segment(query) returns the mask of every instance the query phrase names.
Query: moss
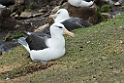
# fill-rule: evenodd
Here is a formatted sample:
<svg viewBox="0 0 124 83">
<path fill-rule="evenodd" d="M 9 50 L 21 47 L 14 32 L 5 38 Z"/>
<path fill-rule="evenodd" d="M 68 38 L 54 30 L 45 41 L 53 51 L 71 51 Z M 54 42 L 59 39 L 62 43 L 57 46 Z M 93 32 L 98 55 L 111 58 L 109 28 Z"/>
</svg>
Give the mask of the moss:
<svg viewBox="0 0 124 83">
<path fill-rule="evenodd" d="M 100 11 L 100 7 L 99 6 L 95 6 L 97 7 L 97 11 Z"/>
<path fill-rule="evenodd" d="M 105 18 L 101 13 L 100 9 L 97 5 L 97 13 L 99 21 L 100 22 L 104 21 L 105 19 Z"/>
<path fill-rule="evenodd" d="M 20 37 L 23 37 L 24 35 L 24 33 L 23 32 L 19 32 L 14 35 L 11 35 L 12 40 L 13 39 L 16 39 Z"/>
<path fill-rule="evenodd" d="M 111 9 L 110 5 L 103 5 L 101 8 L 101 12 L 110 12 L 111 10 Z"/>
<path fill-rule="evenodd" d="M 97 12 L 98 16 L 99 22 L 105 21 L 105 17 L 100 13 L 102 12 Z"/>
<path fill-rule="evenodd" d="M 33 10 L 38 8 L 40 7 L 36 4 L 31 4 L 27 6 L 26 9 L 32 9 Z"/>
<path fill-rule="evenodd" d="M 17 33 L 14 35 L 13 35 L 10 33 L 7 34 L 6 39 L 7 40 L 9 40 L 16 39 L 20 37 L 24 37 L 24 33 L 23 32 L 19 32 Z"/>
<path fill-rule="evenodd" d="M 61 5 L 60 5 L 59 9 L 60 7 L 60 9 L 65 7 Z"/>
</svg>

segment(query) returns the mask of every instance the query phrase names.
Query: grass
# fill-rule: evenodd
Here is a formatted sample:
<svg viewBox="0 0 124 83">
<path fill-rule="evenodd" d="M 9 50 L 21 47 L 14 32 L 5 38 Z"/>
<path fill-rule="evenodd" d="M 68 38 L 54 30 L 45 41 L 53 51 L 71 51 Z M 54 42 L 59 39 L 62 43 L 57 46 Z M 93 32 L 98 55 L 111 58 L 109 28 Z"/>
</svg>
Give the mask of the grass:
<svg viewBox="0 0 124 83">
<path fill-rule="evenodd" d="M 0 57 L 0 64 L 1 62 L 0 68 L 7 66 L 14 65 L 12 64 L 16 65 L 11 67 L 13 68 L 7 71 L 10 71 L 4 74 L 2 72 L 0 75 L 1 79 L 0 83 L 50 83 L 123 83 L 124 81 L 124 54 L 124 14 L 121 15 L 116 17 L 106 22 L 103 22 L 97 25 L 95 25 L 89 28 L 79 29 L 73 31 L 76 35 L 76 37 L 74 38 L 67 36 L 65 36 L 66 42 L 66 52 L 65 56 L 55 61 L 51 61 L 48 63 L 54 63 L 54 64 L 46 69 L 42 70 L 42 69 L 26 75 L 17 77 L 14 78 L 9 80 L 4 80 L 8 77 L 14 74 L 17 74 L 18 71 L 22 71 L 23 67 L 25 72 L 25 66 L 29 65 L 30 63 L 35 64 L 35 63 L 31 61 L 28 57 L 29 55 L 25 49 L 21 46 L 18 47 L 7 53 L 4 53 L 4 55 Z M 17 67 L 16 64 L 21 64 Z"/>
<path fill-rule="evenodd" d="M 101 12 L 110 12 L 111 10 L 111 9 L 110 5 L 103 5 L 101 8 Z"/>
</svg>

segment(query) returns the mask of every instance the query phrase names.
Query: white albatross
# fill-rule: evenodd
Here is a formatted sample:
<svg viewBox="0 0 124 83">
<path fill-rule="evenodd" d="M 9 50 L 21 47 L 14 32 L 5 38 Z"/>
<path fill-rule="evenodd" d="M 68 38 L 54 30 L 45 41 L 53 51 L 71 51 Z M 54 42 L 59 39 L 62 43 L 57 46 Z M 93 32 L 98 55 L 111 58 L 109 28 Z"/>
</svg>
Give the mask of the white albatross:
<svg viewBox="0 0 124 83">
<path fill-rule="evenodd" d="M 77 17 L 70 17 L 68 11 L 65 9 L 60 9 L 54 14 L 49 16 L 49 18 L 53 18 L 54 20 L 54 22 L 59 22 L 63 24 L 67 30 L 70 30 L 68 31 L 79 28 L 83 28 L 88 27 L 93 25 L 88 21 L 84 20 L 83 20 Z"/>
<path fill-rule="evenodd" d="M 92 6 L 95 0 L 68 0 L 68 1 L 72 6 L 79 7 L 88 7 Z"/>
<path fill-rule="evenodd" d="M 63 36 L 64 31 L 66 31 L 64 25 L 60 23 L 55 23 L 51 25 L 50 28 L 50 33 L 51 37 L 49 38 L 45 37 L 45 38 L 40 37 L 37 35 L 31 33 L 27 33 L 29 37 L 28 42 L 26 38 L 22 37 L 18 39 L 18 42 L 23 45 L 28 52 L 29 52 L 30 56 L 31 59 L 36 62 L 48 62 L 48 61 L 57 59 L 63 56 L 64 56 L 65 52 L 65 40 Z M 35 48 L 30 48 L 31 44 L 32 46 L 33 44 L 37 46 L 35 47 L 37 48 L 33 47 Z M 36 47 L 40 47 L 41 48 L 38 48 Z"/>
</svg>

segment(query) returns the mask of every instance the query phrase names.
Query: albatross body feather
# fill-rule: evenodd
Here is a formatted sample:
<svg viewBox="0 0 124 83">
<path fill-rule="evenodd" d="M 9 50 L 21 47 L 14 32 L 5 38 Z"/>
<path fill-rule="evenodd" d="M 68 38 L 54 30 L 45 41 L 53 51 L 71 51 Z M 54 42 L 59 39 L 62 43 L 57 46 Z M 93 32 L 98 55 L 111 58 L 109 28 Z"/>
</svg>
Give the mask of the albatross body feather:
<svg viewBox="0 0 124 83">
<path fill-rule="evenodd" d="M 33 35 L 35 37 L 32 37 L 33 39 L 31 39 L 31 40 L 27 42 L 26 40 L 27 39 L 23 37 L 23 38 L 18 39 L 18 42 L 24 46 L 27 50 L 29 53 L 32 60 L 38 62 L 36 61 L 41 62 L 48 62 L 48 61 L 57 59 L 61 57 L 65 54 L 65 40 L 63 36 L 63 32 L 65 27 L 64 26 L 63 24 L 59 23 L 53 23 L 55 24 L 51 25 L 50 30 L 51 37 L 49 38 L 43 38 L 36 35 L 34 35 L 30 33 L 30 34 L 28 32 L 28 35 Z M 34 41 L 34 46 L 36 42 L 37 43 L 37 41 L 41 42 L 40 41 L 42 42 L 35 45 L 37 45 L 38 48 L 40 45 L 41 49 L 37 48 L 39 49 L 36 48 L 30 49 L 30 45 L 32 45 L 33 43 L 31 44 L 29 43 L 35 38 L 36 41 L 35 42 Z"/>
<path fill-rule="evenodd" d="M 93 4 L 95 0 L 68 0 L 68 1 L 72 6 L 79 7 L 90 7 L 92 4 L 93 6 Z"/>
<path fill-rule="evenodd" d="M 93 25 L 88 21 L 81 19 L 77 17 L 70 17 L 68 11 L 65 9 L 60 9 L 55 13 L 57 14 L 51 15 L 49 17 L 54 19 L 54 22 L 60 22 L 64 25 L 67 30 L 69 30 L 69 31 L 74 29 L 88 27 Z"/>
</svg>

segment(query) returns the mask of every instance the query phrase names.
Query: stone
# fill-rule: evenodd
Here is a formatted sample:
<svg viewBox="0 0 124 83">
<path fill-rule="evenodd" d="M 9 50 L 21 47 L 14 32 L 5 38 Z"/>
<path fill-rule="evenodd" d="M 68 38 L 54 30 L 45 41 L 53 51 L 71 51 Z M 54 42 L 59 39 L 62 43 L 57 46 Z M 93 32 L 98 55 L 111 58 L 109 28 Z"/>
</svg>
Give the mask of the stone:
<svg viewBox="0 0 124 83">
<path fill-rule="evenodd" d="M 5 18 L 10 16 L 10 10 L 5 8 L 0 8 L 0 15 L 1 17 L 0 18 Z"/>
<path fill-rule="evenodd" d="M 23 12 L 20 14 L 20 18 L 28 18 L 32 17 L 32 13 L 30 12 Z"/>
<path fill-rule="evenodd" d="M 91 7 L 75 7 L 71 5 L 68 3 L 67 4 L 66 2 L 65 7 L 69 12 L 70 16 L 77 17 L 78 17 L 84 20 L 87 20 L 93 24 L 97 24 L 98 22 L 97 9 L 96 5 L 95 4 Z"/>
<path fill-rule="evenodd" d="M 118 6 L 122 5 L 121 4 L 120 2 L 117 2 L 113 5 Z"/>
<path fill-rule="evenodd" d="M 43 15 L 45 13 L 37 13 L 33 14 L 33 17 L 35 17 Z"/>
<path fill-rule="evenodd" d="M 107 20 L 113 17 L 112 16 L 110 13 L 109 13 L 102 13 L 102 14 Z"/>
<path fill-rule="evenodd" d="M 113 3 L 109 1 L 111 0 L 95 0 L 95 4 L 100 7 L 106 4 L 111 3 Z"/>
<path fill-rule="evenodd" d="M 109 2 L 109 0 L 100 0 L 104 2 Z"/>
<path fill-rule="evenodd" d="M 41 13 L 45 10 L 43 9 L 38 10 L 39 13 Z"/>
<path fill-rule="evenodd" d="M 9 5 L 10 11 L 11 13 L 17 10 L 18 9 L 18 5 L 11 5 L 10 7 Z"/>
<path fill-rule="evenodd" d="M 24 8 L 22 5 L 24 4 L 24 0 L 16 0 L 15 4 L 10 6 L 9 6 L 11 13 L 17 10 L 18 10 L 22 11 Z"/>
<path fill-rule="evenodd" d="M 16 0 L 16 3 L 20 5 L 24 4 L 24 1 L 26 0 Z"/>
<path fill-rule="evenodd" d="M 54 14 L 55 13 L 60 9 L 60 6 L 57 6 L 50 12 Z"/>
<path fill-rule="evenodd" d="M 38 27 L 40 28 L 35 29 L 34 32 L 42 32 L 44 29 L 49 27 L 51 25 L 48 23 L 46 24 L 45 24 L 41 26 Z"/>
<path fill-rule="evenodd" d="M 15 18 L 19 18 L 19 15 L 17 14 L 13 17 Z"/>
<path fill-rule="evenodd" d="M 13 12 L 10 16 L 12 17 L 16 15 L 16 12 Z"/>
<path fill-rule="evenodd" d="M 0 9 L 0 29 L 3 30 L 7 30 L 5 29 L 10 30 L 11 30 L 15 28 L 16 22 L 16 20 L 10 17 L 10 11 L 7 9 L 5 8 L 3 9 L 4 8 Z"/>
</svg>

